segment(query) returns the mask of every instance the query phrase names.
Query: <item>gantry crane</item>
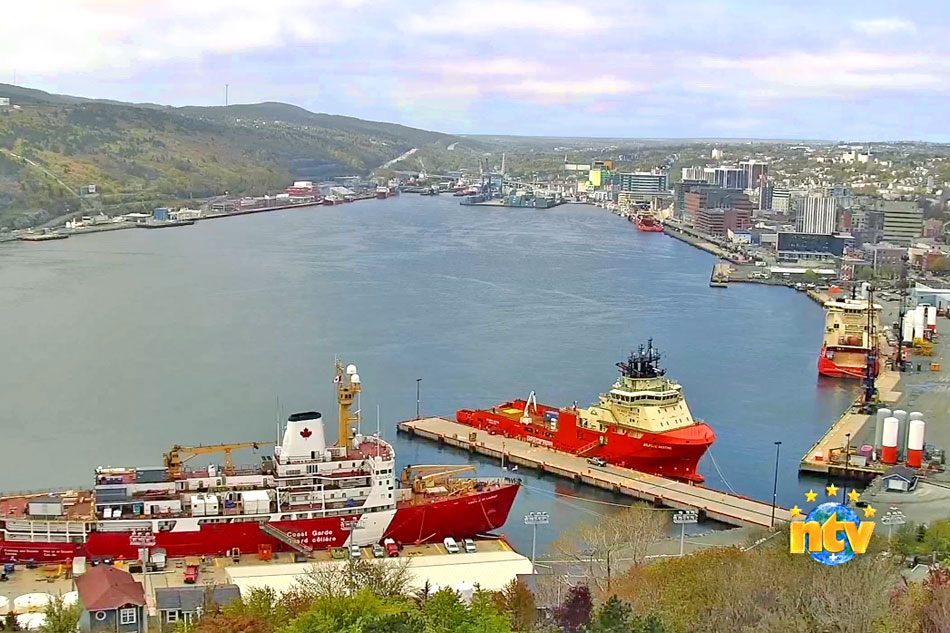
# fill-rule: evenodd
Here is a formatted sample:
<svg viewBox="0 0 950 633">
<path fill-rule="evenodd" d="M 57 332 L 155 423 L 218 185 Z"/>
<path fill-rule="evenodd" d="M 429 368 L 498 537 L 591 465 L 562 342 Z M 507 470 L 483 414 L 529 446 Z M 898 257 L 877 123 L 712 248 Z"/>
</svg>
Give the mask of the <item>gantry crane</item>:
<svg viewBox="0 0 950 633">
<path fill-rule="evenodd" d="M 233 450 L 250 449 L 257 450 L 263 445 L 273 444 L 273 442 L 245 442 L 239 443 L 208 445 L 202 445 L 191 447 L 184 447 L 176 444 L 169 452 L 164 454 L 164 464 L 168 471 L 170 478 L 175 479 L 182 477 L 183 464 L 196 456 L 223 452 L 225 456 L 223 471 L 226 475 L 232 475 L 235 471 L 232 455 Z"/>
</svg>

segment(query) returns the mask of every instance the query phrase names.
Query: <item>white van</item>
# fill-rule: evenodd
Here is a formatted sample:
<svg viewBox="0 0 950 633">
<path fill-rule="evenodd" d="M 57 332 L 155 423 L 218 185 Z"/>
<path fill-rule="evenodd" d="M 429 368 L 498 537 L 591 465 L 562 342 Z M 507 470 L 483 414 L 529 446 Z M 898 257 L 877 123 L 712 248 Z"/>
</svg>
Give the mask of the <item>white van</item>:
<svg viewBox="0 0 950 633">
<path fill-rule="evenodd" d="M 446 549 L 449 554 L 456 554 L 460 552 L 460 549 L 456 541 L 451 537 L 446 537 L 443 542 Z"/>
</svg>

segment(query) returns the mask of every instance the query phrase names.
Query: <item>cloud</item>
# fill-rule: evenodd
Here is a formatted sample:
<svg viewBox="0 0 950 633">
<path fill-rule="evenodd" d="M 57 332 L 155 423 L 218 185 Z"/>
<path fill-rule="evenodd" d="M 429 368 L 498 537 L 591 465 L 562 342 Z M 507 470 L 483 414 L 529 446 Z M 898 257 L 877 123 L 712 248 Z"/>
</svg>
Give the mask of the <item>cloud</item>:
<svg viewBox="0 0 950 633">
<path fill-rule="evenodd" d="M 919 54 L 896 54 L 874 53 L 852 50 L 839 50 L 823 53 L 810 53 L 795 51 L 756 58 L 705 57 L 698 60 L 697 67 L 717 71 L 720 75 L 733 71 L 740 71 L 754 81 L 736 82 L 723 82 L 717 77 L 701 80 L 691 86 L 701 91 L 716 92 L 740 90 L 744 95 L 768 99 L 775 98 L 815 97 L 848 98 L 857 92 L 898 92 L 917 91 L 944 92 L 950 89 L 947 73 L 949 59 Z"/>
<path fill-rule="evenodd" d="M 892 17 L 890 18 L 881 18 L 861 20 L 856 20 L 851 23 L 853 29 L 861 33 L 872 36 L 879 36 L 903 33 L 912 33 L 916 32 L 916 26 L 913 22 L 902 18 Z"/>
<path fill-rule="evenodd" d="M 410 16 L 401 26 L 404 31 L 418 35 L 450 35 L 460 38 L 472 35 L 482 35 L 504 31 L 532 31 L 563 35 L 575 35 L 600 31 L 607 27 L 608 20 L 597 16 L 581 4 L 556 1 L 531 2 L 523 0 L 487 0 L 480 2 L 461 0 L 442 9 Z"/>
<path fill-rule="evenodd" d="M 6 5 L 0 32 L 0 59 L 7 68 L 16 68 L 21 74 L 77 72 L 124 68 L 176 60 L 197 60 L 206 55 L 253 52 L 296 44 L 335 41 L 340 33 L 334 26 L 336 21 L 361 4 L 362 0 L 190 0 L 126 0 L 122 2 L 99 0 L 31 0 Z"/>
</svg>

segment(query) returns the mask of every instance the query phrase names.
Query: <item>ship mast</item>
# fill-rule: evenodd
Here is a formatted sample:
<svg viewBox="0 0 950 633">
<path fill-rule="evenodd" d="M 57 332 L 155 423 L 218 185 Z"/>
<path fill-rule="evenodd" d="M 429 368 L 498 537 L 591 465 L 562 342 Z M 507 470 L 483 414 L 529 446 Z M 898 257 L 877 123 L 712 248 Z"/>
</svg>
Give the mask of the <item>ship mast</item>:
<svg viewBox="0 0 950 633">
<path fill-rule="evenodd" d="M 660 369 L 658 365 L 661 355 L 659 351 L 652 344 L 652 337 L 648 341 L 646 348 L 641 344 L 636 352 L 631 352 L 626 362 L 621 362 L 616 364 L 621 371 L 622 375 L 629 378 L 656 378 L 665 374 L 665 370 Z"/>
<path fill-rule="evenodd" d="M 350 408 L 361 389 L 361 382 L 355 365 L 349 365 L 344 368 L 344 363 L 339 359 L 335 360 L 335 375 L 334 382 L 337 388 L 338 410 L 338 446 L 347 447 L 352 437 L 350 433 L 350 422 L 357 422 L 357 416 L 350 414 Z"/>
</svg>

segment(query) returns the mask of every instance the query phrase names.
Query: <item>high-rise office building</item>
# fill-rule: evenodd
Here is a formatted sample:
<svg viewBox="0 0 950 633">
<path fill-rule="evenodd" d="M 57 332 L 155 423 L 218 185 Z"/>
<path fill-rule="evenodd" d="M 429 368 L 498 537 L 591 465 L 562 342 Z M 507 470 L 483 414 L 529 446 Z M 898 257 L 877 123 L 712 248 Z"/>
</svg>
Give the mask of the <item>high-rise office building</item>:
<svg viewBox="0 0 950 633">
<path fill-rule="evenodd" d="M 837 202 L 834 198 L 821 196 L 810 195 L 796 198 L 795 203 L 797 213 L 796 228 L 799 233 L 828 235 L 835 232 L 837 227 Z"/>
<path fill-rule="evenodd" d="M 768 163 L 754 160 L 749 160 L 740 162 L 739 167 L 742 171 L 742 188 L 753 189 L 762 187 L 763 181 L 768 179 L 769 167 Z"/>
<path fill-rule="evenodd" d="M 721 166 L 714 169 L 714 182 L 720 187 L 724 189 L 745 189 L 743 178 L 743 173 L 740 168 L 733 166 Z"/>
<path fill-rule="evenodd" d="M 791 191 L 786 188 L 773 187 L 771 197 L 771 207 L 774 212 L 783 213 L 788 213 L 791 209 Z"/>
<path fill-rule="evenodd" d="M 681 170 L 681 179 L 684 181 L 702 181 L 706 180 L 706 172 L 704 166 L 692 166 L 690 167 L 683 167 Z"/>
<path fill-rule="evenodd" d="M 666 193 L 668 190 L 668 178 L 666 172 L 634 172 L 632 173 L 620 173 L 618 178 L 620 191 L 643 195 L 649 195 L 661 193 Z"/>
<path fill-rule="evenodd" d="M 884 201 L 881 205 L 884 214 L 883 231 L 883 237 L 884 241 L 901 246 L 909 246 L 922 234 L 923 226 L 923 210 L 919 208 L 916 201 Z"/>
</svg>

